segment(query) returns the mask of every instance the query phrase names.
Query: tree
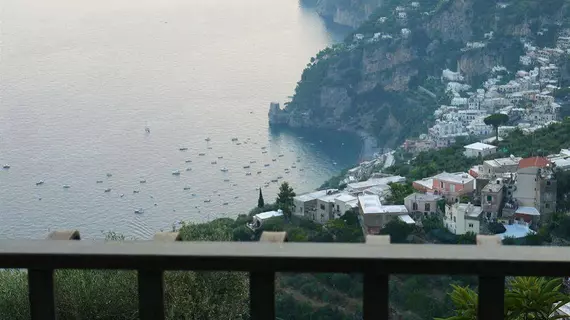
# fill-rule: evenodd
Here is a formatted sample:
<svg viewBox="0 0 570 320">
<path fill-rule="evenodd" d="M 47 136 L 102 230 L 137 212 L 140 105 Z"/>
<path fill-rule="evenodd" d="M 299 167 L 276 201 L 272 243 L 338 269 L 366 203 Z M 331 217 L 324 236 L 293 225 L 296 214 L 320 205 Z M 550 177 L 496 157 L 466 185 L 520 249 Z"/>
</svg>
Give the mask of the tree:
<svg viewBox="0 0 570 320">
<path fill-rule="evenodd" d="M 413 230 L 411 226 L 406 223 L 399 220 L 392 220 L 386 224 L 384 228 L 380 232 L 380 234 L 385 235 L 390 235 L 391 243 L 405 243 L 407 238 Z"/>
<path fill-rule="evenodd" d="M 264 201 L 261 188 L 259 190 L 258 207 L 259 208 L 263 208 L 264 206 Z"/>
<path fill-rule="evenodd" d="M 491 222 L 488 227 L 490 232 L 493 234 L 500 234 L 506 232 L 506 229 L 503 224 L 496 222 Z"/>
<path fill-rule="evenodd" d="M 287 182 L 283 182 L 280 187 L 278 195 L 276 201 L 277 206 L 281 209 L 287 218 L 290 218 L 291 216 L 294 203 L 293 199 L 296 195 L 293 189 Z"/>
<path fill-rule="evenodd" d="M 494 129 L 496 134 L 496 143 L 498 143 L 498 128 L 503 125 L 507 123 L 509 119 L 508 115 L 499 113 L 497 114 L 493 114 L 485 118 L 484 120 L 484 124 L 493 126 Z"/>
<path fill-rule="evenodd" d="M 555 311 L 570 301 L 570 297 L 561 292 L 561 279 L 555 279 L 549 280 L 539 277 L 517 277 L 509 280 L 505 292 L 505 298 L 504 319 L 509 320 L 515 320 L 528 319 L 541 320 L 560 319 L 564 317 L 555 315 Z M 478 294 L 468 286 L 464 287 L 455 285 L 452 285 L 453 290 L 449 295 L 456 309 L 455 310 L 456 315 L 446 319 L 448 320 L 476 320 L 478 307 Z"/>
<path fill-rule="evenodd" d="M 399 184 L 401 183 L 389 183 L 390 191 L 391 191 L 389 196 L 387 199 L 388 203 L 399 205 L 403 205 L 405 197 L 406 197 L 414 192 L 414 190 L 411 183 Z"/>
</svg>

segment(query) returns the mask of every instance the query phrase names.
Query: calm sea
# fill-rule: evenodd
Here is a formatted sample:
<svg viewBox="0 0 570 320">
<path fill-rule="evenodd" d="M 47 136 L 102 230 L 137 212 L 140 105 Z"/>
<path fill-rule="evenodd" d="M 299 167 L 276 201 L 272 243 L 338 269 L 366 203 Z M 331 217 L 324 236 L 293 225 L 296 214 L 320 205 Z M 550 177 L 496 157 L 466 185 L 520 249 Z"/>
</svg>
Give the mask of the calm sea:
<svg viewBox="0 0 570 320">
<path fill-rule="evenodd" d="M 269 130 L 267 120 L 268 105 L 271 100 L 284 101 L 291 95 L 305 65 L 315 53 L 343 36 L 329 33 L 317 15 L 294 0 L 48 0 L 0 0 L 1 41 L 0 78 L 0 165 L 9 164 L 11 169 L 0 169 L 0 238 L 43 238 L 52 229 L 78 228 L 85 238 L 101 237 L 103 231 L 115 231 L 130 237 L 148 238 L 155 232 L 169 229 L 177 221 L 203 222 L 219 217 L 234 217 L 256 205 L 260 186 L 267 202 L 275 198 L 278 184 L 270 180 L 289 181 L 298 193 L 312 190 L 341 169 L 356 162 L 361 146 L 358 138 L 327 132 Z M 134 214 L 141 207 L 145 213 Z"/>
</svg>

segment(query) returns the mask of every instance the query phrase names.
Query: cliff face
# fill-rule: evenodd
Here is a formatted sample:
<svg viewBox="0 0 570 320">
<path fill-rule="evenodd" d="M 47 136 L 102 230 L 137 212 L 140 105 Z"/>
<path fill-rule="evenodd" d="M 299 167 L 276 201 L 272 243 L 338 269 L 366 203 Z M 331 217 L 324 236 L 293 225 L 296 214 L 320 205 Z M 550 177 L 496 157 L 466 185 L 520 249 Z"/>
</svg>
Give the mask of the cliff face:
<svg viewBox="0 0 570 320">
<path fill-rule="evenodd" d="M 385 0 L 388 1 L 354 33 L 354 38 L 319 52 L 310 65 L 303 73 L 292 100 L 283 110 L 274 112 L 270 119 L 271 123 L 285 124 L 294 127 L 316 127 L 365 133 L 378 139 L 383 146 L 394 147 L 405 137 L 425 132 L 434 109 L 448 100 L 445 90 L 439 79 L 443 69 L 459 70 L 471 84 L 478 84 L 495 65 L 503 65 L 510 69 L 518 69 L 518 58 L 523 52 L 520 36 L 529 38 L 541 28 L 548 27 L 548 23 L 564 20 L 568 7 L 567 0 L 547 0 L 558 7 L 547 13 L 540 11 L 541 2 L 537 0 L 522 0 L 526 7 L 522 8 L 514 7 L 500 8 L 491 0 L 461 0 L 409 2 L 402 0 Z M 467 42 L 482 41 L 486 47 L 474 49 L 465 49 Z M 401 11 L 407 13 L 402 19 Z"/>
<path fill-rule="evenodd" d="M 324 18 L 337 24 L 357 28 L 382 4 L 382 0 L 316 0 L 315 5 L 316 11 Z"/>
</svg>

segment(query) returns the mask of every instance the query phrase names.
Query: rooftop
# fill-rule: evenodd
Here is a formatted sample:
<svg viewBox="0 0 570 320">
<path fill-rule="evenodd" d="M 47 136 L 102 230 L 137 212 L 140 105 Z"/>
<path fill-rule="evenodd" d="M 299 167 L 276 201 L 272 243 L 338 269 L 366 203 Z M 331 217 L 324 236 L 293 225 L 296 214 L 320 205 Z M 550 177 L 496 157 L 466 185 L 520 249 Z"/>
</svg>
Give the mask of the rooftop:
<svg viewBox="0 0 570 320">
<path fill-rule="evenodd" d="M 414 193 L 409 195 L 404 199 L 406 200 L 411 199 L 419 201 L 436 201 L 442 198 L 440 197 L 442 196 L 432 194 L 430 193 Z"/>
<path fill-rule="evenodd" d="M 520 206 L 515 212 L 515 214 L 523 214 L 527 215 L 540 216 L 540 215 L 539 211 L 535 208 L 534 207 L 530 207 Z"/>
<path fill-rule="evenodd" d="M 335 199 L 345 203 L 346 203 L 357 200 L 357 198 L 356 197 L 351 195 L 347 193 L 342 193 Z"/>
<path fill-rule="evenodd" d="M 413 182 L 421 186 L 429 189 L 433 188 L 433 178 L 426 178 L 424 179 L 415 181 Z"/>
<path fill-rule="evenodd" d="M 531 167 L 537 167 L 542 168 L 547 166 L 550 162 L 547 158 L 543 157 L 528 157 L 530 158 L 525 158 L 519 161 L 519 169 Z"/>
<path fill-rule="evenodd" d="M 364 189 L 375 186 L 383 185 L 387 185 L 390 183 L 398 183 L 405 182 L 405 178 L 400 176 L 391 176 L 387 177 L 381 178 L 376 178 L 370 179 L 366 181 L 348 184 L 346 189 Z"/>
<path fill-rule="evenodd" d="M 519 162 L 523 159 L 520 157 L 509 157 L 505 158 L 501 158 L 489 160 L 485 160 L 484 163 L 492 167 L 513 166 L 515 166 L 519 164 Z"/>
<path fill-rule="evenodd" d="M 491 145 L 483 143 L 477 142 L 475 143 L 474 143 L 464 146 L 465 149 L 470 149 L 482 151 L 482 150 L 495 149 L 498 147 Z"/>
<path fill-rule="evenodd" d="M 499 179 L 500 183 L 497 183 L 497 180 L 492 180 L 488 182 L 489 183 L 482 188 L 482 192 L 491 192 L 495 193 L 500 191 L 503 187 L 503 183 Z"/>
<path fill-rule="evenodd" d="M 407 215 L 402 215 L 398 216 L 398 219 L 402 221 L 407 224 L 415 224 L 415 222 L 410 216 L 406 214 Z"/>
<path fill-rule="evenodd" d="M 382 204 L 381 206 L 380 198 L 376 195 L 362 195 L 357 197 L 364 214 L 373 213 L 377 213 L 381 212 L 382 208 L 381 210 Z"/>
<path fill-rule="evenodd" d="M 464 172 L 452 173 L 443 172 L 433 177 L 433 179 L 436 179 L 448 182 L 465 184 L 469 183 L 475 179 L 467 173 Z"/>
<path fill-rule="evenodd" d="M 254 217 L 260 220 L 265 220 L 274 217 L 282 216 L 283 214 L 284 213 L 280 210 L 276 211 L 269 211 L 260 213 L 255 215 Z"/>
<path fill-rule="evenodd" d="M 294 197 L 295 200 L 298 200 L 304 202 L 310 201 L 327 195 L 327 193 L 332 191 L 335 192 L 339 190 L 333 189 L 329 189 L 327 190 L 322 190 L 304 194 Z"/>
<path fill-rule="evenodd" d="M 458 211 L 465 213 L 465 217 L 468 218 L 478 218 L 482 212 L 482 208 L 479 206 L 474 206 L 474 205 L 470 203 L 464 204 L 466 203 L 457 203 L 459 204 L 454 204 L 458 206 Z"/>
</svg>

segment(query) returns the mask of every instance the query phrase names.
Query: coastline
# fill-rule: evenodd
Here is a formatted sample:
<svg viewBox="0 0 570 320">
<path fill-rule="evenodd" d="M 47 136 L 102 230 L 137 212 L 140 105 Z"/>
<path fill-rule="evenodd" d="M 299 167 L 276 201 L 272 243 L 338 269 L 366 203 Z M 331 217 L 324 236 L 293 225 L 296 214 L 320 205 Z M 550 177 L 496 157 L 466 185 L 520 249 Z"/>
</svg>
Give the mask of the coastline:
<svg viewBox="0 0 570 320">
<path fill-rule="evenodd" d="M 359 157 L 361 161 L 366 160 L 371 160 L 374 156 L 375 153 L 379 153 L 383 148 L 379 147 L 378 144 L 378 140 L 372 136 L 368 134 L 363 131 L 357 131 L 356 134 L 362 139 L 362 143 L 363 143 L 361 152 Z"/>
</svg>

